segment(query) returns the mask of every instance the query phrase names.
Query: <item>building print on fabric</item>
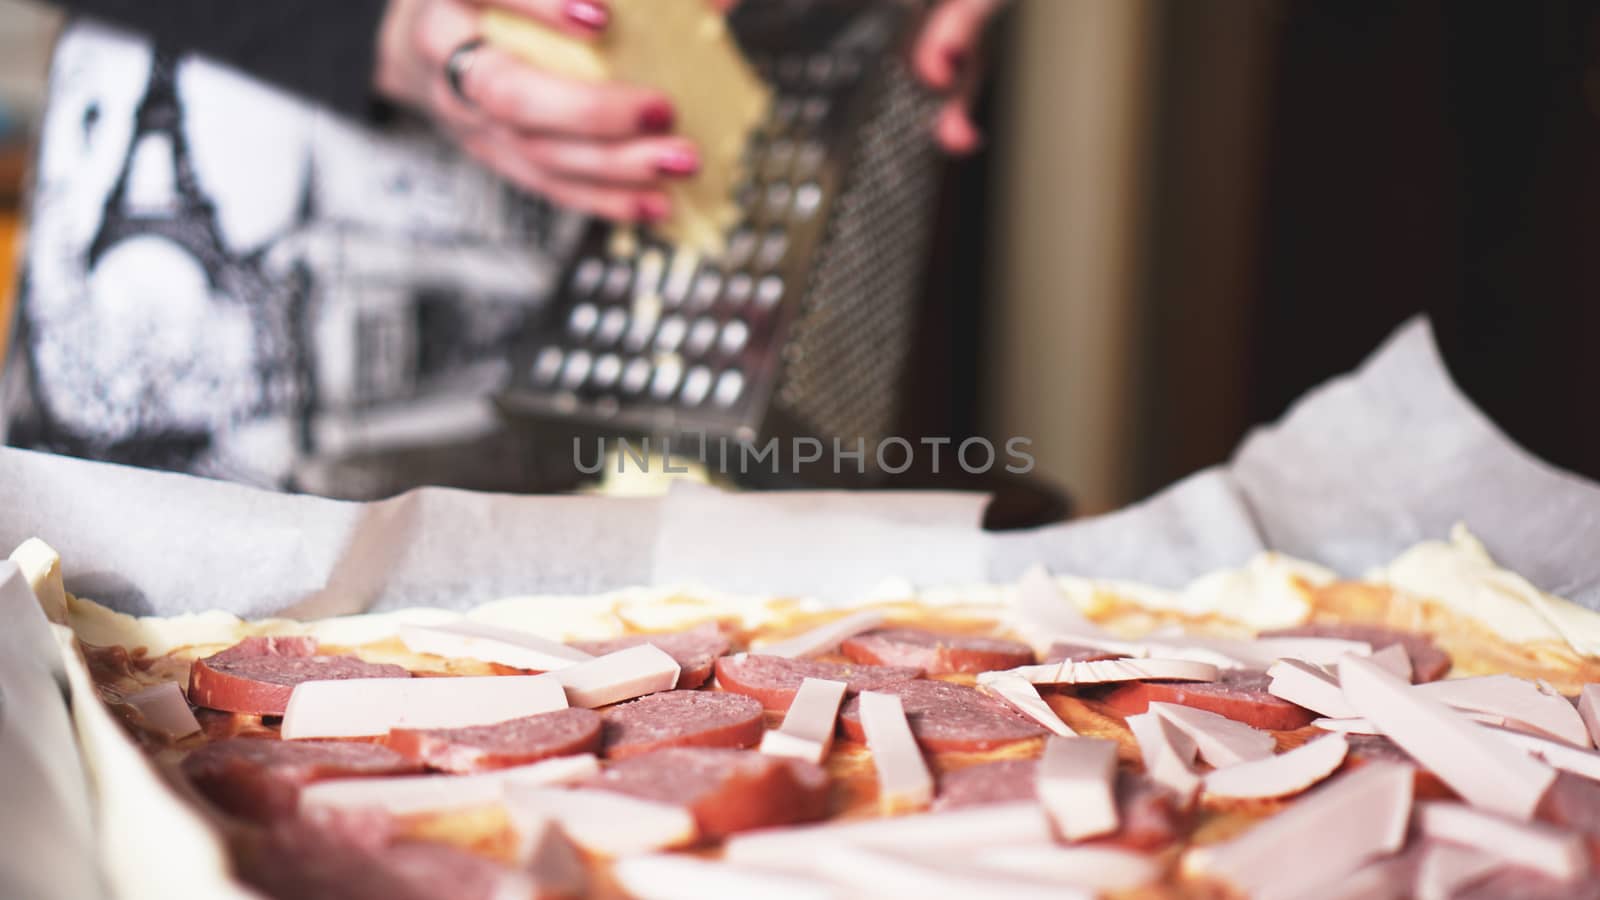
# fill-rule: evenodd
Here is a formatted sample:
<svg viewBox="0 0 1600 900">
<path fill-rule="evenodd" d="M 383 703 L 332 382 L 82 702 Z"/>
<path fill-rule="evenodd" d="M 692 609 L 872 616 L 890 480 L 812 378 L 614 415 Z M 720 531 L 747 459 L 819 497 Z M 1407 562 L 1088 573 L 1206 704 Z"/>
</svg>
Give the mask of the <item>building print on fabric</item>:
<svg viewBox="0 0 1600 900">
<path fill-rule="evenodd" d="M 38 168 L 38 181 L 18 337 L 24 391 L 12 390 L 9 438 L 13 443 L 108 460 L 292 487 L 297 467 L 308 461 L 383 450 L 418 433 L 443 441 L 493 427 L 485 395 L 504 381 L 506 348 L 538 309 L 565 253 L 578 239 L 583 220 L 512 192 L 421 129 L 404 123 L 381 133 L 350 123 L 208 61 L 156 51 L 137 39 L 93 25 L 74 25 L 57 52 Z"/>
</svg>

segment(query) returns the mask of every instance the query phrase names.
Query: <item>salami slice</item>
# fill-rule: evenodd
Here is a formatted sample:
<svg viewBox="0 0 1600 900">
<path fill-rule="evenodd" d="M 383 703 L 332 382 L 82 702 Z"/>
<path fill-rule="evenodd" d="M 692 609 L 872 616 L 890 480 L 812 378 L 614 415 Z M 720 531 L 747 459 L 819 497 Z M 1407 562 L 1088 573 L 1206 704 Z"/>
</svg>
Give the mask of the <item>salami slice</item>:
<svg viewBox="0 0 1600 900">
<path fill-rule="evenodd" d="M 891 685 L 916 679 L 923 673 L 917 668 L 833 663 L 808 659 L 795 659 L 754 654 L 743 654 L 718 658 L 715 668 L 718 683 L 723 689 L 755 698 L 768 710 L 783 712 L 787 710 L 804 680 L 808 677 L 846 682 L 848 693 L 853 694 L 863 690 L 879 690 Z"/>
<path fill-rule="evenodd" d="M 873 689 L 899 696 L 914 738 L 926 750 L 935 752 L 989 750 L 1006 744 L 1042 737 L 1046 730 L 1015 712 L 1007 705 L 974 688 L 942 681 L 914 680 Z M 840 724 L 844 732 L 856 741 L 865 741 L 865 735 L 859 716 L 859 698 L 851 698 L 841 710 Z"/>
<path fill-rule="evenodd" d="M 408 677 L 411 673 L 398 665 L 369 663 L 349 656 L 319 656 L 316 639 L 305 637 L 250 637 L 221 652 L 194 662 L 191 666 L 188 699 L 196 705 L 229 712 L 267 716 L 282 716 L 294 685 L 307 681 L 381 677 Z"/>
<path fill-rule="evenodd" d="M 202 793 L 222 808 L 247 819 L 267 820 L 295 813 L 300 787 L 313 782 L 331 778 L 404 774 L 420 771 L 420 766 L 388 748 L 370 743 L 330 741 L 280 741 L 267 738 L 238 737 L 212 742 L 190 753 L 181 764 L 182 771 Z"/>
<path fill-rule="evenodd" d="M 1087 843 L 1115 845 L 1148 852 L 1168 846 L 1183 836 L 1188 819 L 1176 795 L 1140 774 L 1124 771 L 1117 774 L 1115 793 L 1120 822 L 1117 832 Z M 1023 759 L 993 762 L 962 768 L 941 776 L 934 810 L 943 811 L 972 806 L 1032 800 L 1036 797 L 1037 760 Z"/>
<path fill-rule="evenodd" d="M 728 651 L 730 645 L 727 637 L 715 623 L 708 623 L 685 631 L 670 633 L 632 635 L 605 641 L 577 642 L 573 646 L 596 657 L 643 644 L 652 644 L 678 661 L 681 671 L 676 687 L 680 689 L 699 687 L 707 681 L 711 674 L 714 662 Z"/>
<path fill-rule="evenodd" d="M 1146 712 L 1151 701 L 1168 702 L 1206 710 L 1264 730 L 1291 730 L 1306 726 L 1318 716 L 1314 713 L 1271 694 L 1266 690 L 1271 680 L 1264 672 L 1241 670 L 1225 670 L 1217 682 L 1191 682 L 1151 681 L 1130 683 L 1110 691 L 1103 699 L 1112 709 L 1125 716 Z"/>
<path fill-rule="evenodd" d="M 1091 646 L 1066 643 L 1052 643 L 1042 663 L 1056 663 L 1068 661 L 1077 662 L 1088 662 L 1122 658 L 1124 654 L 1114 652 Z"/>
<path fill-rule="evenodd" d="M 1366 624 L 1312 624 L 1262 633 L 1261 637 L 1321 637 L 1366 642 L 1376 651 L 1395 644 L 1403 646 L 1411 660 L 1413 671 L 1413 681 L 1419 683 L 1438 680 L 1446 675 L 1452 667 L 1452 659 L 1425 634 Z"/>
<path fill-rule="evenodd" d="M 703 836 L 714 840 L 744 830 L 798 823 L 822 818 L 828 811 L 829 779 L 822 767 L 808 761 L 745 750 L 705 748 L 669 748 L 615 762 L 586 786 L 619 792 L 644 799 L 689 807 Z"/>
<path fill-rule="evenodd" d="M 612 707 L 603 713 L 603 741 L 606 755 L 615 760 L 672 747 L 748 748 L 758 744 L 764 732 L 764 711 L 760 702 L 751 697 L 735 693 L 681 690 L 658 693 Z"/>
<path fill-rule="evenodd" d="M 922 629 L 897 627 L 876 629 L 845 639 L 839 648 L 843 655 L 858 663 L 919 668 L 927 674 L 974 673 L 1012 668 L 1035 663 L 1034 654 L 1029 646 L 1018 641 L 973 635 L 951 634 Z"/>
<path fill-rule="evenodd" d="M 433 769 L 459 773 L 477 772 L 531 763 L 546 758 L 598 751 L 601 740 L 601 716 L 592 709 L 569 708 L 487 725 L 449 729 L 392 729 L 384 743 L 408 759 Z"/>
</svg>

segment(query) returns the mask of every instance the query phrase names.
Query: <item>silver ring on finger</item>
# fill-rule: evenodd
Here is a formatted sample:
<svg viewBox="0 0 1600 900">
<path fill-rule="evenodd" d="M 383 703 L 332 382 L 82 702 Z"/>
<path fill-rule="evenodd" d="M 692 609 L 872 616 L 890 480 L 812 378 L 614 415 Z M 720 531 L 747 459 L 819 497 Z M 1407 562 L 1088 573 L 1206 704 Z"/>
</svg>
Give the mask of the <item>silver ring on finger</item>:
<svg viewBox="0 0 1600 900">
<path fill-rule="evenodd" d="M 475 103 L 466 93 L 464 89 L 465 79 L 485 41 L 480 36 L 464 42 L 451 51 L 444 66 L 444 76 L 452 94 L 466 107 L 476 107 Z"/>
</svg>

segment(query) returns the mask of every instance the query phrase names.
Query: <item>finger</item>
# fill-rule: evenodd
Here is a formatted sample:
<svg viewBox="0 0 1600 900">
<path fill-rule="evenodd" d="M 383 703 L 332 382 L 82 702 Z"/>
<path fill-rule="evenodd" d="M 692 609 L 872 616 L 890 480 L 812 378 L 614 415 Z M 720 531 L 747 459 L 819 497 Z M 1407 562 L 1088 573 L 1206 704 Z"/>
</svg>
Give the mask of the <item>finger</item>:
<svg viewBox="0 0 1600 900">
<path fill-rule="evenodd" d="M 518 130 L 571 138 L 616 139 L 670 132 L 674 121 L 674 110 L 668 98 L 659 91 L 615 82 L 584 82 L 561 78 L 524 64 L 508 54 L 488 45 L 480 49 L 462 80 L 463 92 L 481 112 L 501 124 Z"/>
<path fill-rule="evenodd" d="M 590 183 L 564 177 L 529 161 L 521 152 L 516 138 L 507 131 L 473 132 L 462 141 L 462 148 L 503 177 L 525 190 L 541 195 L 562 206 L 618 221 L 637 222 L 659 221 L 670 214 L 670 200 L 659 190 Z"/>
<path fill-rule="evenodd" d="M 913 71 L 931 88 L 942 91 L 956 88 L 962 72 L 971 62 L 976 53 L 987 19 L 1002 5 L 996 0 L 946 0 L 934 9 L 917 38 L 912 55 Z"/>
<path fill-rule="evenodd" d="M 610 22 L 610 7 L 604 0 L 469 0 L 481 6 L 502 9 L 534 20 L 558 30 L 579 37 L 593 37 L 606 29 Z"/>
<path fill-rule="evenodd" d="M 935 124 L 935 137 L 939 144 L 946 152 L 960 156 L 969 155 L 981 148 L 983 142 L 982 133 L 972 121 L 965 98 L 948 101 L 941 109 Z"/>
<path fill-rule="evenodd" d="M 615 183 L 636 185 L 654 185 L 664 178 L 672 179 L 687 178 L 699 172 L 700 156 L 693 143 L 683 138 L 647 138 L 609 142 L 542 137 L 522 137 L 520 144 L 524 156 L 536 165 L 564 176 L 600 183 Z"/>
</svg>

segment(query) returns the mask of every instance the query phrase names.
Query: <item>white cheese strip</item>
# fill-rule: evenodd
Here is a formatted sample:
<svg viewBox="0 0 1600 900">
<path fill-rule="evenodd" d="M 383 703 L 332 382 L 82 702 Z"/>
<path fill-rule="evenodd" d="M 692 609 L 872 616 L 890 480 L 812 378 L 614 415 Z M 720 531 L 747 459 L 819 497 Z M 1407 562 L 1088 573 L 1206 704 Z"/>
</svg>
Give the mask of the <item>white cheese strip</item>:
<svg viewBox="0 0 1600 900">
<path fill-rule="evenodd" d="M 1504 866 L 1504 861 L 1461 845 L 1435 841 L 1422 850 L 1415 874 L 1412 892 L 1416 900 L 1452 900 L 1459 892 Z"/>
<path fill-rule="evenodd" d="M 639 900 L 747 900 L 758 897 L 764 900 L 828 900 L 842 896 L 838 887 L 793 873 L 779 872 L 674 854 L 647 854 L 620 859 L 612 865 L 612 875 L 628 895 Z"/>
<path fill-rule="evenodd" d="M 1276 751 L 1276 739 L 1269 733 L 1208 711 L 1164 702 L 1151 702 L 1148 707 L 1149 712 L 1157 714 L 1190 739 L 1194 744 L 1200 759 L 1215 767 L 1220 768 L 1271 756 Z"/>
<path fill-rule="evenodd" d="M 1115 741 L 1081 737 L 1050 737 L 1036 771 L 1037 793 L 1056 829 L 1067 841 L 1074 842 L 1108 834 L 1118 830 L 1120 820 L 1113 792 L 1117 761 L 1117 745 Z"/>
<path fill-rule="evenodd" d="M 285 739 L 359 737 L 385 735 L 393 728 L 453 728 L 489 724 L 561 709 L 567 706 L 566 695 L 552 673 L 526 676 L 371 678 L 303 682 L 293 688 L 281 725 L 281 736 Z"/>
<path fill-rule="evenodd" d="M 838 712 L 847 688 L 844 682 L 805 677 L 778 730 L 766 731 L 760 745 L 761 752 L 774 755 L 794 757 L 820 764 L 825 759 L 832 744 Z"/>
<path fill-rule="evenodd" d="M 982 690 L 1001 699 L 1026 716 L 1057 735 L 1065 737 L 1075 736 L 1076 732 L 1062 720 L 1042 697 L 1032 683 L 1021 677 L 1003 673 L 984 673 L 992 676 L 978 681 Z"/>
<path fill-rule="evenodd" d="M 1125 721 L 1137 741 L 1147 775 L 1156 782 L 1172 790 L 1186 802 L 1193 798 L 1201 783 L 1201 778 L 1192 766 L 1198 752 L 1194 742 L 1188 735 L 1174 727 L 1171 722 L 1154 713 L 1148 712 L 1127 717 Z"/>
<path fill-rule="evenodd" d="M 675 688 L 680 674 L 680 666 L 673 657 L 652 644 L 642 644 L 557 670 L 549 674 L 558 680 L 564 689 L 568 704 L 574 707 L 595 708 L 648 694 Z"/>
<path fill-rule="evenodd" d="M 862 692 L 859 696 L 859 717 L 877 774 L 880 809 L 889 814 L 925 807 L 933 797 L 933 779 L 912 734 L 898 696 L 875 692 Z"/>
<path fill-rule="evenodd" d="M 1562 831 L 1549 826 L 1515 821 L 1458 803 L 1432 801 L 1419 803 L 1416 819 L 1419 832 L 1427 837 L 1463 845 L 1481 853 L 1532 869 L 1564 882 L 1578 878 L 1588 870 L 1588 860 L 1583 837 L 1575 832 Z"/>
<path fill-rule="evenodd" d="M 1412 681 L 1414 676 L 1414 669 L 1410 656 L 1402 643 L 1394 643 L 1380 650 L 1373 651 L 1369 659 L 1375 664 L 1389 671 L 1397 677 L 1408 682 Z"/>
<path fill-rule="evenodd" d="M 1048 822 L 1039 803 L 1027 801 L 980 806 L 952 811 L 863 820 L 854 822 L 769 830 L 735 835 L 725 845 L 723 857 L 728 862 L 787 870 L 808 871 L 811 855 L 820 847 L 836 844 L 885 848 L 910 847 L 927 854 L 956 853 L 965 854 L 984 849 L 1030 844 L 1049 844 L 1053 839 Z"/>
<path fill-rule="evenodd" d="M 506 805 L 519 829 L 526 830 L 525 822 L 543 818 L 553 819 L 573 841 L 589 852 L 609 858 L 681 847 L 693 843 L 698 836 L 696 824 L 688 809 L 681 806 L 645 800 L 606 790 L 539 787 L 529 788 L 511 784 L 507 789 Z"/>
<path fill-rule="evenodd" d="M 1331 775 L 1343 763 L 1348 751 L 1348 743 L 1342 735 L 1334 734 L 1317 738 L 1280 755 L 1214 770 L 1204 775 L 1204 789 L 1207 794 L 1215 797 L 1245 799 L 1262 799 L 1288 796 L 1308 789 Z"/>
<path fill-rule="evenodd" d="M 1497 716 L 1524 724 L 1536 731 L 1581 747 L 1593 746 L 1588 730 L 1578 710 L 1565 698 L 1553 692 L 1547 692 L 1533 682 L 1506 675 L 1483 676 L 1449 679 L 1414 686 L 1415 690 L 1458 709 Z"/>
<path fill-rule="evenodd" d="M 1552 766 L 1600 782 L 1600 753 L 1575 747 L 1567 743 L 1502 727 L 1491 727 L 1484 729 L 1489 733 L 1530 754 Z"/>
<path fill-rule="evenodd" d="M 885 621 L 885 613 L 870 610 L 852 614 L 817 627 L 795 636 L 769 644 L 753 647 L 751 652 L 767 655 L 797 658 L 832 651 L 844 640 L 877 627 Z"/>
<path fill-rule="evenodd" d="M 1600 684 L 1585 684 L 1579 695 L 1578 708 L 1580 715 L 1588 730 L 1592 741 L 1596 746 L 1600 746 Z"/>
<path fill-rule="evenodd" d="M 1531 818 L 1541 796 L 1555 778 L 1555 771 L 1489 735 L 1463 715 L 1367 661 L 1351 657 L 1339 663 L 1344 692 L 1354 709 L 1463 798 L 1474 804 L 1524 821 Z"/>
<path fill-rule="evenodd" d="M 302 788 L 298 797 L 301 811 L 378 809 L 395 815 L 502 804 L 510 785 L 545 786 L 572 783 L 598 774 L 599 766 L 593 754 L 581 754 L 475 774 L 343 778 L 316 782 Z"/>
<path fill-rule="evenodd" d="M 548 671 L 564 668 L 593 658 L 590 654 L 564 644 L 512 629 L 465 620 L 458 622 L 436 625 L 401 624 L 398 630 L 400 639 L 410 651 L 450 658 L 468 658 L 527 670 Z"/>
<path fill-rule="evenodd" d="M 1319 667 L 1298 660 L 1286 659 L 1274 663 L 1266 672 L 1272 679 L 1268 686 L 1268 693 L 1329 718 L 1355 718 L 1354 713 L 1335 678 Z"/>
<path fill-rule="evenodd" d="M 1203 636 L 1185 635 L 1181 637 L 1161 638 L 1159 642 L 1190 651 L 1207 651 L 1235 661 L 1234 667 L 1264 669 L 1281 659 L 1293 659 L 1317 665 L 1332 665 L 1345 655 L 1368 656 L 1373 652 L 1369 643 L 1335 638 L 1301 637 L 1271 637 L 1248 640 Z"/>
<path fill-rule="evenodd" d="M 819 873 L 860 897 L 914 897 L 920 900 L 971 900 L 975 897 L 1004 897 L 1010 900 L 1092 900 L 1091 892 L 984 871 L 974 871 L 958 865 L 940 865 L 937 858 L 914 848 L 895 850 L 836 845 L 819 849 L 816 853 L 816 865 Z"/>
<path fill-rule="evenodd" d="M 984 676 L 1003 674 L 1014 675 L 1035 684 L 1097 684 L 1143 680 L 1216 681 L 1219 676 L 1218 667 L 1209 663 L 1178 659 L 1143 658 L 1084 661 L 1065 661 L 1058 663 L 1022 666 L 996 673 L 982 673 L 978 679 L 981 684 Z"/>
<path fill-rule="evenodd" d="M 1283 898 L 1300 896 L 1311 886 L 1331 883 L 1377 856 L 1395 851 L 1404 843 L 1412 806 L 1413 768 L 1397 763 L 1371 762 L 1324 785 L 1239 836 L 1225 842 L 1196 848 L 1187 853 L 1183 865 L 1191 874 L 1220 879 L 1252 898 Z"/>
<path fill-rule="evenodd" d="M 1060 589 L 1059 585 L 1043 566 L 1037 564 L 1026 570 L 1018 583 L 1015 609 L 1020 619 L 1034 630 L 1046 632 L 1055 640 L 1083 643 L 1085 638 L 1111 638 L 1110 634 L 1083 615 L 1076 602 Z"/>
<path fill-rule="evenodd" d="M 1323 730 L 1348 734 L 1379 735 L 1383 733 L 1377 725 L 1365 718 L 1355 717 L 1351 718 L 1319 718 L 1312 721 L 1312 725 Z M 1458 711 L 1459 715 L 1474 722 L 1485 725 L 1500 727 L 1508 725 L 1503 717 L 1471 712 Z"/>
<path fill-rule="evenodd" d="M 174 682 L 165 682 L 127 695 L 123 701 L 137 710 L 145 725 L 162 732 L 174 739 L 182 738 L 200 731 L 200 726 L 179 685 Z"/>
<path fill-rule="evenodd" d="M 1060 883 L 1098 892 L 1114 892 L 1131 890 L 1158 880 L 1163 874 L 1162 864 L 1151 856 L 1133 851 L 1109 847 L 1064 847 L 1046 844 L 994 847 L 971 855 L 970 862 L 974 867 L 1020 875 L 1032 880 Z"/>
<path fill-rule="evenodd" d="M 1414 874 L 1412 861 L 1403 854 L 1375 859 L 1331 883 L 1312 886 L 1292 893 L 1294 900 L 1414 900 L 1411 889 Z"/>
<path fill-rule="evenodd" d="M 539 897 L 578 897 L 588 894 L 589 879 L 586 865 L 579 851 L 554 819 L 537 819 L 531 816 L 520 816 L 512 823 L 516 835 L 516 845 L 512 855 L 518 869 L 532 878 L 535 883 L 534 889 L 519 894 L 497 893 L 494 898 L 525 898 L 531 895 Z"/>
</svg>

